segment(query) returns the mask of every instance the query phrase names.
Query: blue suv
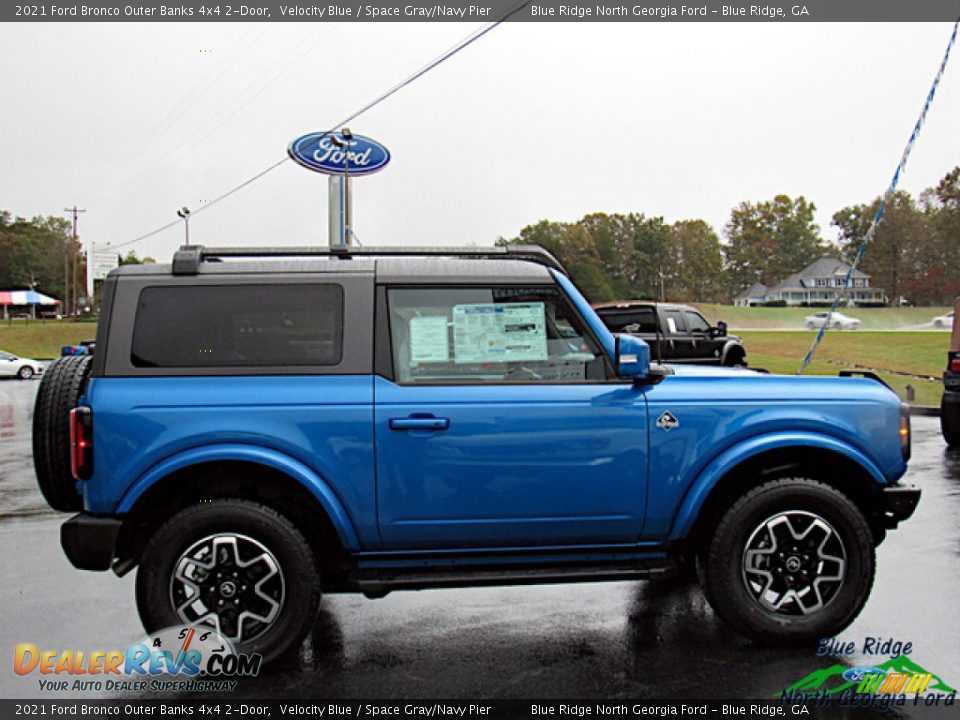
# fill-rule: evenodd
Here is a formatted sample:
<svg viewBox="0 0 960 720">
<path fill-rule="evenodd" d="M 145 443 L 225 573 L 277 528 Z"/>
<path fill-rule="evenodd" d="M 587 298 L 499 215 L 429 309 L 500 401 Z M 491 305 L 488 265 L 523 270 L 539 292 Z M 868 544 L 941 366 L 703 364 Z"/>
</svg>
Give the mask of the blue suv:
<svg viewBox="0 0 960 720">
<path fill-rule="evenodd" d="M 102 318 L 93 355 L 61 358 L 47 371 L 38 394 L 34 430 L 35 461 L 40 488 L 55 509 L 80 512 L 62 525 L 62 547 L 76 568 L 126 573 L 137 566 L 136 603 L 148 631 L 184 624 L 210 624 L 244 652 L 260 652 L 268 661 L 297 646 L 313 624 L 322 592 L 361 592 L 375 598 L 397 589 L 503 584 L 636 579 L 694 570 L 711 605 L 736 631 L 762 644 L 799 644 L 836 634 L 854 620 L 868 598 L 875 572 L 875 545 L 916 507 L 920 490 L 900 484 L 910 452 L 910 418 L 894 393 L 875 379 L 774 376 L 744 369 L 656 365 L 643 339 L 611 334 L 554 258 L 541 248 L 188 248 L 176 252 L 172 265 L 123 266 L 104 282 Z"/>
</svg>

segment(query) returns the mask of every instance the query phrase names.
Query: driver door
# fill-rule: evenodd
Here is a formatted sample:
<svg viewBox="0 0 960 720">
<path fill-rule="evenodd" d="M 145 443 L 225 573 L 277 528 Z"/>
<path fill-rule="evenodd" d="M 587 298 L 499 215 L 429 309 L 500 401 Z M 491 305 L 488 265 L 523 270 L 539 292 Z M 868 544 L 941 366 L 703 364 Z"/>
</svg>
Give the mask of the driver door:
<svg viewBox="0 0 960 720">
<path fill-rule="evenodd" d="M 634 542 L 642 531 L 646 491 L 647 437 L 645 397 L 631 383 L 613 380 L 609 361 L 555 285 L 535 287 L 390 288 L 387 293 L 392 371 L 375 379 L 375 419 L 379 528 L 386 549 L 576 545 Z"/>
</svg>

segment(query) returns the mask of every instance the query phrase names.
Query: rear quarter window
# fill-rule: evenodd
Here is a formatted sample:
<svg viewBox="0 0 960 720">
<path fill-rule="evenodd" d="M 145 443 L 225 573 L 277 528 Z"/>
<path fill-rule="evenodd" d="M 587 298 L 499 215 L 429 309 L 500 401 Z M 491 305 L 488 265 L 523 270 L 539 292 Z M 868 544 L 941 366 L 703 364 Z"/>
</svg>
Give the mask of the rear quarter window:
<svg viewBox="0 0 960 720">
<path fill-rule="evenodd" d="M 147 287 L 139 295 L 132 340 L 131 361 L 135 367 L 146 368 L 276 367 L 337 365 L 341 360 L 343 341 L 343 290 L 339 284 L 254 285 L 232 284 L 220 286 L 207 285 Z"/>
</svg>

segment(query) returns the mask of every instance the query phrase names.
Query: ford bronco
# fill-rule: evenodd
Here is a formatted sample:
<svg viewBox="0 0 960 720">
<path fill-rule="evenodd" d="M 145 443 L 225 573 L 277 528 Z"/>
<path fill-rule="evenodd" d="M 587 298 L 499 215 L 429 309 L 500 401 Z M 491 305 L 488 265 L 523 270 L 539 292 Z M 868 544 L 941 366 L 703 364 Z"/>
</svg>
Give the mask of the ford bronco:
<svg viewBox="0 0 960 720">
<path fill-rule="evenodd" d="M 126 573 L 135 568 L 138 611 L 147 630 L 207 623 L 244 651 L 271 659 L 297 646 L 313 625 L 322 593 L 357 591 L 376 598 L 396 589 L 647 578 L 694 569 L 715 612 L 741 634 L 763 644 L 799 644 L 834 635 L 854 620 L 868 598 L 875 574 L 875 546 L 915 509 L 920 490 L 900 483 L 910 452 L 910 418 L 894 393 L 874 378 L 777 377 L 740 368 L 673 367 L 654 363 L 642 338 L 611 334 L 553 257 L 540 248 L 188 248 L 176 252 L 172 265 L 123 266 L 104 282 L 102 318 L 93 355 L 60 358 L 49 368 L 38 391 L 33 440 L 38 482 L 56 510 L 79 512 L 61 526 L 62 549 L 76 568 Z"/>
</svg>

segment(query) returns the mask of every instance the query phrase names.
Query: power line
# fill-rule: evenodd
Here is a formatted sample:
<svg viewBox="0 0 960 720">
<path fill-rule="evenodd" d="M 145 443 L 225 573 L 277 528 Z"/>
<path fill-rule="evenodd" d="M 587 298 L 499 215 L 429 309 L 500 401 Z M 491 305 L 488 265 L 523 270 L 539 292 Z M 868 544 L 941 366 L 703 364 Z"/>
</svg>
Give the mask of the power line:
<svg viewBox="0 0 960 720">
<path fill-rule="evenodd" d="M 341 23 L 330 24 L 323 35 L 317 35 L 311 30 L 298 42 L 288 49 L 286 53 L 276 62 L 268 67 L 242 89 L 233 96 L 231 100 L 221 106 L 216 113 L 199 125 L 196 134 L 205 133 L 197 139 L 186 139 L 169 152 L 171 160 L 157 171 L 162 172 L 177 165 L 195 149 L 200 146 L 221 127 L 227 123 L 255 99 L 272 86 L 288 67 L 301 59 L 306 55 L 316 49 L 317 45 L 337 28 Z M 260 83 L 266 78 L 265 84 Z"/>
<path fill-rule="evenodd" d="M 171 120 L 196 97 L 208 90 L 225 72 L 238 51 L 242 54 L 246 53 L 249 48 L 256 45 L 266 28 L 267 23 L 256 23 L 243 34 L 214 67 L 209 70 L 200 81 L 195 84 L 160 120 L 149 132 L 144 134 L 139 142 L 134 147 L 123 154 L 106 175 L 106 180 L 112 179 L 122 168 L 124 163 L 145 148 L 156 144 L 172 125 Z M 245 42 L 256 30 L 258 36 L 250 42 Z"/>
<path fill-rule="evenodd" d="M 344 126 L 383 102 L 402 89 L 409 85 L 484 36 L 527 6 L 531 0 L 522 0 L 499 19 L 489 23 L 470 34 L 455 45 L 374 99 L 321 134 L 319 140 L 335 132 L 336 128 Z M 289 157 L 285 156 L 247 180 L 224 193 L 195 211 L 194 215 L 201 213 L 246 187 L 288 161 Z M 114 246 L 118 248 L 129 246 L 160 233 L 178 224 L 180 220 L 176 220 L 131 240 Z"/>
</svg>

